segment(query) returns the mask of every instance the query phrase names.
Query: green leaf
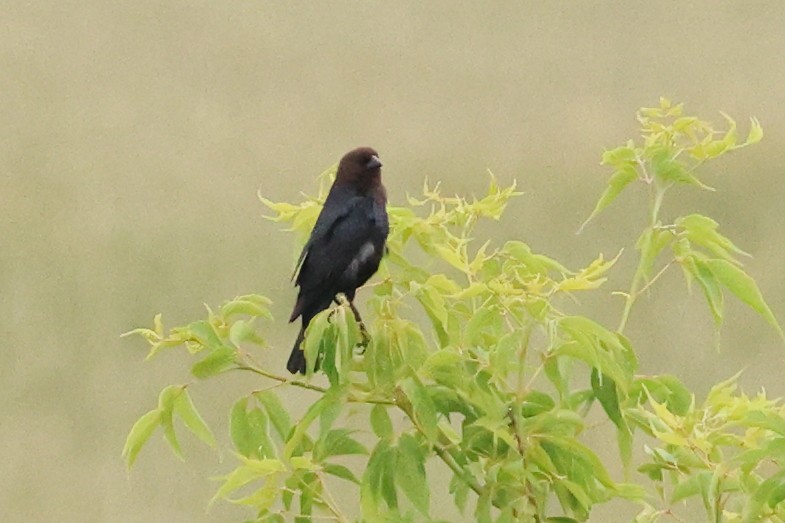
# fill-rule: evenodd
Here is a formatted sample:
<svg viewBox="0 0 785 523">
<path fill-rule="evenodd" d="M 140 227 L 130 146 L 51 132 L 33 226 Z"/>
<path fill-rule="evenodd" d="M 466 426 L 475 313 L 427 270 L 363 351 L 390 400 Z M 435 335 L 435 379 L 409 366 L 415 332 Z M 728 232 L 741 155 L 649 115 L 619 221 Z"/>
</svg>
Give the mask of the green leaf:
<svg viewBox="0 0 785 523">
<path fill-rule="evenodd" d="M 568 395 L 568 377 L 569 373 L 568 362 L 568 358 L 559 357 L 555 350 L 548 353 L 543 365 L 544 370 L 547 377 L 555 387 L 559 393 L 560 397 L 563 398 Z"/>
<path fill-rule="evenodd" d="M 661 252 L 673 239 L 673 234 L 666 230 L 655 228 L 647 227 L 639 238 L 635 247 L 641 251 L 641 257 L 640 266 L 643 271 L 643 275 L 648 279 L 651 273 L 657 257 Z"/>
<path fill-rule="evenodd" d="M 546 393 L 535 390 L 532 390 L 524 396 L 521 402 L 521 412 L 524 417 L 531 417 L 550 411 L 555 407 L 555 403 L 552 397 Z"/>
<path fill-rule="evenodd" d="M 657 377 L 658 381 L 668 389 L 669 395 L 666 401 L 669 410 L 677 415 L 683 416 L 687 414 L 692 406 L 694 398 L 692 393 L 679 379 L 674 376 L 668 375 L 662 375 Z"/>
<path fill-rule="evenodd" d="M 635 163 L 637 158 L 633 142 L 629 142 L 625 145 L 609 150 L 604 150 L 602 157 L 601 165 L 609 165 L 613 167 L 620 168 L 628 166 Z"/>
<path fill-rule="evenodd" d="M 321 466 L 313 461 L 307 453 L 306 455 L 294 456 L 289 460 L 289 464 L 296 470 L 302 470 L 311 472 L 321 470 Z"/>
<path fill-rule="evenodd" d="M 679 416 L 685 416 L 689 411 L 693 403 L 693 395 L 685 385 L 675 377 L 670 375 L 661 375 L 659 376 L 646 376 L 636 378 L 631 390 L 630 395 L 639 404 L 648 401 L 649 396 L 659 403 L 664 403 L 670 412 Z"/>
<path fill-rule="evenodd" d="M 378 393 L 383 394 L 392 390 L 395 382 L 395 371 L 398 365 L 394 365 L 390 348 L 392 344 L 391 340 L 392 330 L 389 326 L 389 320 L 377 319 L 374 330 L 374 334 L 369 345 L 366 349 L 363 360 L 364 368 L 368 375 L 369 380 L 371 384 Z"/>
<path fill-rule="evenodd" d="M 340 307 L 332 308 L 329 325 L 320 337 L 320 341 L 323 352 L 321 363 L 321 369 L 328 377 L 331 387 L 337 387 L 348 380 L 349 373 L 351 369 L 353 348 L 361 341 L 360 329 L 354 315 L 344 297 L 340 296 Z"/>
<path fill-rule="evenodd" d="M 327 410 L 341 403 L 343 396 L 338 392 L 330 391 L 324 395 L 311 405 L 299 423 L 295 426 L 292 434 L 286 443 L 284 450 L 284 456 L 290 458 L 295 455 L 294 453 L 299 446 L 311 424 Z"/>
<path fill-rule="evenodd" d="M 585 483 L 579 483 L 575 481 L 564 479 L 559 482 L 558 487 L 565 490 L 560 497 L 562 504 L 570 507 L 573 511 L 580 515 L 581 519 L 585 519 L 593 503 L 588 487 Z"/>
<path fill-rule="evenodd" d="M 234 500 L 229 500 L 235 503 L 251 506 L 261 514 L 267 511 L 272 507 L 276 500 L 281 495 L 280 478 L 281 474 L 270 474 L 263 478 L 263 486 L 252 493 L 248 496 Z M 281 521 L 277 518 L 270 518 L 271 521 Z"/>
<path fill-rule="evenodd" d="M 126 459 L 126 463 L 129 468 L 133 465 L 139 452 L 152 435 L 155 430 L 161 423 L 161 413 L 160 409 L 155 409 L 145 414 L 137 420 L 131 429 L 127 437 L 122 454 Z"/>
<path fill-rule="evenodd" d="M 610 179 L 606 188 L 600 197 L 593 210 L 587 219 L 580 227 L 578 232 L 580 233 L 590 221 L 610 205 L 629 184 L 638 178 L 638 174 L 633 163 L 629 163 L 622 166 L 614 172 Z M 605 155 L 603 155 L 603 161 L 605 162 Z"/>
<path fill-rule="evenodd" d="M 766 410 L 767 411 L 751 411 L 743 418 L 742 422 L 745 426 L 765 428 L 785 437 L 785 417 L 781 414 L 779 412 Z"/>
<path fill-rule="evenodd" d="M 209 355 L 191 367 L 191 373 L 198 378 L 204 378 L 218 374 L 227 370 L 234 365 L 236 356 L 236 350 L 230 347 L 224 346 L 210 352 Z"/>
<path fill-rule="evenodd" d="M 389 415 L 385 406 L 377 404 L 372 407 L 370 415 L 370 423 L 375 435 L 381 439 L 390 438 L 393 433 L 393 426 Z"/>
<path fill-rule="evenodd" d="M 423 515 L 427 516 L 429 508 L 429 495 L 430 489 L 427 483 L 424 465 L 425 456 L 417 440 L 412 435 L 404 433 L 398 441 L 396 465 L 396 483 L 413 504 Z"/>
<path fill-rule="evenodd" d="M 716 140 L 707 144 L 704 149 L 705 153 L 708 158 L 715 158 L 723 154 L 730 149 L 729 148 L 728 144 L 722 140 Z"/>
<path fill-rule="evenodd" d="M 591 374 L 591 385 L 595 395 L 603 409 L 611 420 L 619 430 L 628 431 L 627 425 L 623 418 L 619 405 L 619 400 L 616 386 L 612 379 L 599 373 L 594 367 Z"/>
<path fill-rule="evenodd" d="M 630 483 L 619 483 L 614 486 L 614 491 L 615 495 L 624 499 L 639 501 L 647 498 L 648 496 L 647 490 L 641 485 Z"/>
<path fill-rule="evenodd" d="M 351 470 L 346 467 L 342 465 L 329 463 L 325 463 L 321 465 L 323 470 L 326 473 L 354 483 L 360 486 L 361 482 L 360 481 Z"/>
<path fill-rule="evenodd" d="M 188 325 L 183 329 L 185 335 L 196 340 L 205 347 L 211 349 L 217 349 L 223 346 L 221 341 L 212 324 L 206 320 L 199 320 Z M 174 329 L 179 331 L 182 329 Z"/>
<path fill-rule="evenodd" d="M 171 385 L 162 390 L 159 396 L 159 409 L 161 413 L 161 425 L 164 431 L 164 435 L 177 456 L 181 459 L 184 459 L 181 448 L 174 429 L 173 420 L 173 412 L 175 400 L 185 389 L 181 386 Z"/>
<path fill-rule="evenodd" d="M 345 405 L 345 394 L 343 390 L 335 388 L 331 388 L 323 397 L 327 403 L 319 416 L 319 438 L 324 437 L 330 429 L 335 421 L 340 415 Z"/>
<path fill-rule="evenodd" d="M 642 503 L 644 508 L 638 513 L 632 521 L 632 523 L 655 523 L 659 520 L 665 511 L 656 510 L 656 509 L 647 503 Z"/>
<path fill-rule="evenodd" d="M 321 358 L 320 353 L 326 352 L 324 345 L 332 341 L 332 348 L 333 356 L 330 360 L 334 370 L 334 340 L 328 340 L 324 333 L 330 328 L 330 316 L 332 313 L 332 309 L 326 309 L 315 316 L 308 325 L 305 335 L 305 340 L 302 347 L 304 351 L 307 364 L 307 376 L 311 376 L 314 373 L 317 363 Z"/>
<path fill-rule="evenodd" d="M 461 443 L 462 439 L 461 437 L 455 429 L 446 418 L 439 419 L 438 427 L 440 434 L 449 441 L 452 445 L 457 445 Z"/>
<path fill-rule="evenodd" d="M 693 256 L 689 256 L 683 263 L 687 270 L 697 280 L 703 291 L 715 321 L 715 325 L 721 325 L 723 320 L 724 302 L 724 298 L 715 276 L 705 261 Z"/>
<path fill-rule="evenodd" d="M 244 342 L 248 342 L 263 346 L 265 344 L 263 339 L 256 332 L 250 323 L 243 320 L 236 320 L 231 326 L 229 332 L 229 338 L 233 345 L 239 348 Z"/>
<path fill-rule="evenodd" d="M 500 319 L 500 315 L 494 307 L 485 306 L 476 310 L 464 328 L 466 343 L 470 345 L 477 345 L 481 346 L 485 345 L 488 338 L 492 338 L 495 324 Z"/>
<path fill-rule="evenodd" d="M 574 438 L 558 436 L 550 433 L 542 442 L 543 447 L 556 465 L 559 471 L 572 481 L 578 484 L 587 484 L 596 481 L 608 488 L 617 488 L 604 465 L 592 450 Z"/>
<path fill-rule="evenodd" d="M 676 503 L 690 497 L 701 495 L 707 489 L 712 477 L 712 472 L 697 472 L 689 476 L 675 485 L 671 494 L 671 503 Z"/>
<path fill-rule="evenodd" d="M 453 475 L 449 485 L 449 492 L 453 495 L 455 504 L 461 514 L 465 512 L 466 503 L 468 499 L 469 486 L 465 480 L 460 475 Z"/>
<path fill-rule="evenodd" d="M 282 441 L 286 440 L 292 428 L 290 418 L 287 412 L 283 407 L 277 395 L 273 391 L 269 391 L 257 392 L 253 394 L 259 403 L 263 405 L 272 424 Z"/>
<path fill-rule="evenodd" d="M 211 503 L 220 498 L 224 498 L 233 491 L 243 487 L 249 483 L 266 475 L 246 465 L 238 467 L 229 474 L 223 477 L 224 482 L 213 497 Z"/>
<path fill-rule="evenodd" d="M 491 515 L 492 502 L 490 489 L 485 489 L 480 495 L 477 501 L 474 515 L 476 523 L 492 523 L 493 519 Z"/>
<path fill-rule="evenodd" d="M 580 414 L 572 410 L 564 409 L 559 409 L 542 413 L 535 417 L 531 418 L 531 424 L 528 431 L 532 433 L 556 435 L 563 435 L 569 437 L 574 437 L 583 430 L 585 423 Z"/>
<path fill-rule="evenodd" d="M 630 430 L 625 421 L 623 428 L 619 428 L 616 432 L 617 442 L 619 449 L 620 456 L 625 473 L 628 474 L 632 463 L 632 456 L 633 434 L 632 430 Z M 646 497 L 642 495 L 641 497 Z"/>
<path fill-rule="evenodd" d="M 272 321 L 272 316 L 267 308 L 272 302 L 264 296 L 258 295 L 244 295 L 236 298 L 222 305 L 220 312 L 223 317 L 228 318 L 234 315 L 247 315 L 253 317 L 262 317 Z"/>
<path fill-rule="evenodd" d="M 748 499 L 743 511 L 742 517 L 744 523 L 754 523 L 760 521 L 765 508 L 773 508 L 778 504 L 785 499 L 785 470 L 780 470 L 761 483 Z"/>
<path fill-rule="evenodd" d="M 464 256 L 460 253 L 458 249 L 439 243 L 433 243 L 432 246 L 436 253 L 445 261 L 457 269 L 463 272 L 468 271 L 468 263 Z"/>
<path fill-rule="evenodd" d="M 403 363 L 414 369 L 420 369 L 423 365 L 428 356 L 427 343 L 420 329 L 412 322 L 399 320 L 395 322 L 396 335 L 398 343 L 398 349 Z"/>
<path fill-rule="evenodd" d="M 387 440 L 380 440 L 372 452 L 362 478 L 361 489 L 361 507 L 364 520 L 375 520 L 374 516 L 380 513 L 379 501 L 384 500 L 391 509 L 397 507 L 397 497 L 395 489 L 395 482 L 396 453 Z"/>
<path fill-rule="evenodd" d="M 749 257 L 750 255 L 739 248 L 727 238 L 717 231 L 718 223 L 711 218 L 698 214 L 693 214 L 676 219 L 675 225 L 683 230 L 683 235 L 685 235 L 690 242 L 708 249 L 714 255 L 734 263 L 738 264 L 737 260 L 730 254 L 733 253 Z"/>
<path fill-rule="evenodd" d="M 382 497 L 390 508 L 397 509 L 398 505 L 398 500 L 395 482 L 396 452 L 391 447 L 383 456 L 383 472 L 380 479 L 380 489 Z"/>
<path fill-rule="evenodd" d="M 684 164 L 677 160 L 678 152 L 669 146 L 657 146 L 652 148 L 651 157 L 651 165 L 655 176 L 664 182 L 669 183 L 677 183 L 697 186 L 706 190 L 715 190 L 704 184 L 690 172 Z M 709 147 L 705 148 L 708 152 Z"/>
<path fill-rule="evenodd" d="M 629 348 L 624 345 L 615 334 L 587 318 L 579 316 L 569 316 L 559 320 L 559 327 L 574 340 L 566 343 L 552 351 L 557 355 L 570 356 L 581 360 L 587 363 L 612 379 L 622 392 L 626 391 L 632 378 L 633 368 L 628 368 L 627 355 Z"/>
<path fill-rule="evenodd" d="M 500 254 L 505 254 L 524 265 L 531 274 L 539 274 L 546 277 L 551 270 L 563 275 L 572 273 L 568 269 L 556 261 L 543 255 L 533 253 L 528 245 L 520 241 L 507 241 Z"/>
<path fill-rule="evenodd" d="M 244 397 L 237 401 L 231 410 L 230 425 L 230 432 L 234 445 L 243 456 L 259 458 L 273 456 L 273 449 L 268 432 L 268 419 L 265 413 L 257 407 L 247 411 L 248 397 Z"/>
<path fill-rule="evenodd" d="M 751 118 L 751 122 L 750 129 L 749 133 L 744 145 L 749 145 L 757 143 L 762 139 L 763 135 L 763 130 L 759 121 L 755 118 Z"/>
<path fill-rule="evenodd" d="M 182 393 L 177 397 L 174 403 L 174 411 L 190 431 L 205 443 L 211 447 L 215 447 L 216 443 L 214 436 L 195 407 L 187 390 L 183 389 Z"/>
<path fill-rule="evenodd" d="M 422 285 L 415 282 L 410 283 L 411 288 L 415 291 L 415 296 L 422 305 L 426 312 L 432 324 L 442 346 L 448 344 L 448 339 L 446 329 L 448 318 L 444 297 L 434 286 L 435 276 L 432 276 Z M 446 278 L 443 275 L 436 275 Z"/>
<path fill-rule="evenodd" d="M 732 150 L 736 148 L 736 146 L 738 139 L 738 135 L 736 122 L 728 115 L 725 113 L 721 113 L 726 120 L 729 127 L 721 141 L 726 146 L 728 150 Z"/>
<path fill-rule="evenodd" d="M 389 447 L 389 442 L 384 439 L 379 441 L 370 456 L 361 481 L 360 498 L 361 511 L 364 520 L 374 520 L 378 518 L 380 511 L 379 502 L 380 498 L 379 493 L 380 479 L 383 472 L 382 467 L 383 463 L 382 456 Z"/>
<path fill-rule="evenodd" d="M 368 454 L 368 450 L 360 443 L 349 436 L 354 432 L 348 429 L 342 428 L 340 429 L 330 430 L 326 435 L 317 441 L 313 453 L 315 461 L 322 461 L 329 457 L 343 455 L 363 455 Z"/>
<path fill-rule="evenodd" d="M 718 281 L 738 298 L 760 314 L 769 324 L 773 326 L 782 338 L 785 339 L 785 334 L 779 324 L 774 315 L 765 301 L 755 281 L 741 269 L 725 260 L 719 259 L 712 259 L 705 262 Z"/>
<path fill-rule="evenodd" d="M 401 388 L 412 406 L 414 420 L 417 424 L 417 428 L 423 432 L 430 442 L 435 442 L 438 437 L 438 430 L 437 426 L 438 422 L 435 406 L 428 393 L 428 389 L 424 386 L 416 376 L 410 376 L 401 383 Z"/>
<path fill-rule="evenodd" d="M 228 475 L 222 478 L 224 482 L 213 497 L 211 503 L 220 498 L 225 498 L 232 492 L 239 489 L 255 480 L 267 477 L 285 471 L 286 467 L 279 460 L 273 459 L 262 459 L 260 460 L 241 457 L 242 464 L 239 466 Z M 270 499 L 270 492 L 268 491 L 261 493 L 256 492 L 255 498 L 253 495 L 238 501 L 247 504 L 251 504 L 255 505 L 259 508 L 269 508 L 275 498 Z M 269 500 L 267 507 L 259 507 L 263 500 Z"/>
<path fill-rule="evenodd" d="M 427 359 L 422 369 L 422 375 L 432 379 L 437 383 L 444 385 L 451 388 L 458 388 L 465 383 L 466 377 L 463 371 L 463 357 L 453 350 L 448 348 L 432 353 Z"/>
</svg>

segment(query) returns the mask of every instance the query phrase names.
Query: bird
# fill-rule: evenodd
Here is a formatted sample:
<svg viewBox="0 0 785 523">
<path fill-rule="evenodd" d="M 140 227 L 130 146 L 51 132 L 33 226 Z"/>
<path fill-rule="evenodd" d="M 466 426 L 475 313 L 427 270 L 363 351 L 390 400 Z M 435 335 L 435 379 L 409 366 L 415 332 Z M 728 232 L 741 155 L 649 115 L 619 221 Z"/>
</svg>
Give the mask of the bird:
<svg viewBox="0 0 785 523">
<path fill-rule="evenodd" d="M 381 163 L 378 153 L 371 147 L 359 147 L 346 153 L 339 162 L 335 178 L 311 233 L 299 257 L 293 277 L 298 294 L 289 322 L 301 319 L 301 327 L 287 363 L 287 370 L 293 374 L 306 373 L 306 361 L 302 345 L 309 322 L 320 312 L 328 308 L 340 293 L 345 296 L 363 331 L 362 321 L 353 303 L 356 291 L 377 271 L 385 250 L 386 240 L 389 233 L 389 223 L 386 209 L 387 195 L 381 180 Z"/>
</svg>

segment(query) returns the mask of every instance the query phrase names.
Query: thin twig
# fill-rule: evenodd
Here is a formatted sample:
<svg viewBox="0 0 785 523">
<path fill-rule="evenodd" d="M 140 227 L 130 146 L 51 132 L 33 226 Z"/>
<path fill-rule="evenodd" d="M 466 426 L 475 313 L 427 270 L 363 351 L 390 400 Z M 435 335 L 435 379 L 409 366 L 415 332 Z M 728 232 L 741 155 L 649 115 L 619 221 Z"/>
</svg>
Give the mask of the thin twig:
<svg viewBox="0 0 785 523">
<path fill-rule="evenodd" d="M 674 260 L 671 260 L 653 277 L 649 280 L 647 284 L 643 286 L 640 290 L 637 291 L 637 295 L 641 295 L 651 287 L 659 277 L 661 277 L 666 271 L 674 262 Z"/>
<path fill-rule="evenodd" d="M 247 365 L 239 365 L 232 370 L 242 370 L 252 372 L 273 380 L 277 381 L 281 384 L 286 384 L 324 394 L 328 392 L 327 388 L 322 387 L 305 382 L 284 377 L 275 374 L 258 367 L 246 364 Z M 397 403 L 393 400 L 369 397 L 356 396 L 351 394 L 345 399 L 351 403 L 360 403 L 386 405 L 394 407 Z"/>
<path fill-rule="evenodd" d="M 483 491 L 483 487 L 473 478 L 469 476 L 467 472 L 462 469 L 446 448 L 435 444 L 433 448 L 435 452 L 452 471 L 465 482 L 467 486 L 473 490 L 478 495 L 482 495 Z"/>
<path fill-rule="evenodd" d="M 252 372 L 282 383 L 287 383 L 294 386 L 322 393 L 326 393 L 327 389 L 319 386 L 304 382 L 290 379 L 274 374 L 263 369 L 248 365 L 239 365 L 233 369 Z"/>
</svg>

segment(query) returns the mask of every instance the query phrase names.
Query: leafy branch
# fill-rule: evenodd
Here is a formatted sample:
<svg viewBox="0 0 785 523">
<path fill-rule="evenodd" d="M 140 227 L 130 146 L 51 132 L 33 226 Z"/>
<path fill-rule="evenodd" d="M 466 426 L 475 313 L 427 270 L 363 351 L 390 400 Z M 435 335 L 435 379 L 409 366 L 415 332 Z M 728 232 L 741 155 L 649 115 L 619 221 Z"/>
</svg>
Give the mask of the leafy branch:
<svg viewBox="0 0 785 523">
<path fill-rule="evenodd" d="M 720 132 L 696 117 L 684 116 L 682 107 L 661 99 L 659 107 L 640 109 L 641 140 L 604 152 L 603 163 L 614 170 L 588 221 L 604 211 L 635 180 L 649 187 L 648 222 L 636 245 L 639 257 L 625 300 L 618 328 L 610 329 L 576 311 L 575 293 L 599 291 L 620 255 L 606 260 L 602 255 L 573 270 L 519 240 L 478 242 L 475 227 L 482 220 L 498 220 L 517 193 L 515 183 L 502 187 L 492 175 L 486 195 L 473 199 L 443 195 L 441 185 L 424 184 L 421 197 L 408 197 L 408 207 L 388 207 L 391 225 L 388 249 L 376 283 L 366 287 L 368 341 L 346 302 L 320 314 L 309 325 L 304 346 L 307 361 L 322 360 L 320 377 L 310 369 L 304 380 L 285 377 L 256 363 L 252 355 L 268 348 L 263 334 L 273 325 L 267 297 L 243 295 L 207 311 L 207 318 L 165 331 L 160 314 L 150 328 L 131 331 L 149 341 L 149 359 L 163 350 L 183 348 L 195 358 L 190 371 L 199 380 L 247 371 L 274 385 L 249 392 L 230 407 L 230 431 L 238 464 L 222 480 L 215 497 L 250 506 L 257 522 L 318 519 L 352 520 L 329 493 L 337 481 L 358 491 L 360 517 L 366 521 L 432 521 L 431 498 L 438 493 L 427 479 L 426 464 L 435 459 L 453 475 L 448 489 L 460 511 L 477 521 L 577 522 L 587 520 L 595 505 L 619 498 L 641 505 L 636 521 L 680 520 L 681 501 L 697 499 L 712 521 L 785 521 L 785 473 L 779 465 L 785 457 L 785 410 L 780 401 L 739 393 L 734 378 L 717 385 L 701 403 L 674 375 L 638 375 L 636 341 L 624 335 L 636 301 L 672 266 L 680 265 L 689 286 L 697 280 L 718 328 L 722 324 L 724 296 L 729 292 L 756 311 L 782 335 L 778 322 L 738 258 L 747 255 L 719 231 L 719 224 L 707 216 L 688 214 L 666 221 L 662 209 L 666 194 L 686 185 L 711 190 L 699 177 L 702 164 L 761 140 L 762 130 L 754 118 L 746 140 L 740 143 L 735 122 L 726 116 L 727 128 Z M 157 407 L 142 416 L 131 429 L 124 452 L 129 467 L 159 426 L 177 456 L 182 456 L 174 419 L 210 446 L 216 442 L 187 393 L 197 382 L 164 388 Z M 636 434 L 646 436 L 646 459 L 638 463 L 638 475 L 620 482 L 582 438 L 592 406 L 599 405 L 615 432 L 625 469 L 630 471 Z M 321 179 L 319 193 L 295 205 L 262 199 L 274 221 L 287 225 L 301 239 L 312 228 L 334 171 L 328 170 Z M 294 389 L 308 390 L 314 396 L 303 415 L 293 422 L 278 396 Z M 345 416 L 349 406 L 369 422 L 352 424 Z M 404 414 L 394 423 L 389 412 Z"/>
</svg>

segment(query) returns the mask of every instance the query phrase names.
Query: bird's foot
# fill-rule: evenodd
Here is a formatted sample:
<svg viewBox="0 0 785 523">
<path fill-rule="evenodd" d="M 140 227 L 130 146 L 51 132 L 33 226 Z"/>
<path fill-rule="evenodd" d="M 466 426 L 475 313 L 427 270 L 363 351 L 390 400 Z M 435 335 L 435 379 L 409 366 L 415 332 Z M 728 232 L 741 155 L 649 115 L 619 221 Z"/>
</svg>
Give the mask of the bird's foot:
<svg viewBox="0 0 785 523">
<path fill-rule="evenodd" d="M 358 324 L 360 332 L 361 338 L 360 342 L 357 344 L 360 348 L 359 353 L 363 354 L 370 343 L 371 339 L 370 335 L 362 321 L 361 320 Z"/>
</svg>

